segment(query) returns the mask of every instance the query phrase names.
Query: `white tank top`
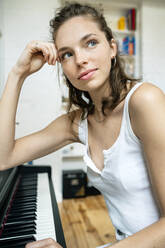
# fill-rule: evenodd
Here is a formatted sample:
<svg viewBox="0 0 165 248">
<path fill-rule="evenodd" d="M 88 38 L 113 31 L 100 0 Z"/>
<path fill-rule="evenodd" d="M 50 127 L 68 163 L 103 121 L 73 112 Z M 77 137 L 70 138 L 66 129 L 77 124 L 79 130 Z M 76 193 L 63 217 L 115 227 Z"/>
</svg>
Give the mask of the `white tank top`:
<svg viewBox="0 0 165 248">
<path fill-rule="evenodd" d="M 80 121 L 79 128 L 79 137 L 82 143 L 85 144 L 85 149 L 84 160 L 87 165 L 87 173 L 89 182 L 101 192 L 105 200 L 111 220 L 116 230 L 116 237 L 118 241 L 129 236 L 157 221 L 159 219 L 160 215 L 158 208 L 154 199 L 147 171 L 146 162 L 143 153 L 141 142 L 134 133 L 131 127 L 128 108 L 129 99 L 133 93 L 142 83 L 137 83 L 128 93 L 125 99 L 121 127 L 119 135 L 114 144 L 108 150 L 103 150 L 104 160 L 104 169 L 101 171 L 96 167 L 89 154 L 88 143 L 88 124 L 87 119 Z"/>
</svg>

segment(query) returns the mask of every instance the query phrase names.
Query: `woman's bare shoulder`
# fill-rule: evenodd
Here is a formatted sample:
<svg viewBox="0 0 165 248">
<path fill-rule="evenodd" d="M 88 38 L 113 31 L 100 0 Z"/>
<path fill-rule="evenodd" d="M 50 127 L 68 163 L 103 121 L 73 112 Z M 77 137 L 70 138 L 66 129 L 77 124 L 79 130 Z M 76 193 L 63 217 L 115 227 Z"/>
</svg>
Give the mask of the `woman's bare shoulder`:
<svg viewBox="0 0 165 248">
<path fill-rule="evenodd" d="M 153 130 L 152 125 L 155 121 L 159 122 L 159 119 L 160 121 L 162 115 L 164 115 L 165 103 L 165 96 L 163 92 L 160 88 L 155 85 L 151 83 L 144 82 L 144 83 L 137 88 L 131 96 L 129 103 L 129 111 L 131 123 L 133 130 L 137 137 L 138 137 L 142 140 L 143 140 L 149 129 L 149 128 Z"/>
<path fill-rule="evenodd" d="M 159 102 L 165 98 L 164 92 L 157 86 L 151 83 L 147 82 L 143 82 L 134 92 L 131 97 L 129 103 L 130 110 L 138 110 L 145 107 L 146 106 L 155 104 L 159 104 Z"/>
</svg>

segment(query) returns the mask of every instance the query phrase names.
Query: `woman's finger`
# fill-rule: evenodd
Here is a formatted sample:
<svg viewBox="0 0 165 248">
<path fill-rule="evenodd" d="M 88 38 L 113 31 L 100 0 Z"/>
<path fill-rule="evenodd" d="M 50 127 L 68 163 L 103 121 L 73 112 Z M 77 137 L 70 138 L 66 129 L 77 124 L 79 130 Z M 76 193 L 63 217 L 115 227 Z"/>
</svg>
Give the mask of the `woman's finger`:
<svg viewBox="0 0 165 248">
<path fill-rule="evenodd" d="M 24 247 L 26 248 L 62 248 L 56 241 L 51 238 L 46 238 L 48 239 L 45 239 L 29 243 Z"/>
<path fill-rule="evenodd" d="M 48 43 L 44 44 L 45 48 L 44 50 L 46 54 L 45 56 L 46 60 L 49 65 L 54 65 L 56 61 L 57 57 L 57 52 L 55 47 L 53 43 Z"/>
<path fill-rule="evenodd" d="M 52 61 L 52 63 L 54 66 L 57 60 L 57 50 L 54 43 L 52 43 L 50 44 L 53 56 Z"/>
</svg>

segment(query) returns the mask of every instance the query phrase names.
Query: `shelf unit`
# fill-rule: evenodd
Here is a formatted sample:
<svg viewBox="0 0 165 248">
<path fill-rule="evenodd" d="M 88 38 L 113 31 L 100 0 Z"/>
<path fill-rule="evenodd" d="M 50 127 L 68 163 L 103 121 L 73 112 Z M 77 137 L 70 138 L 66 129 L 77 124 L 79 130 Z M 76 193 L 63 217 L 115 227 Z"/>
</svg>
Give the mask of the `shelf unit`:
<svg viewBox="0 0 165 248">
<path fill-rule="evenodd" d="M 138 56 L 137 58 L 136 49 L 136 39 L 137 35 L 135 31 L 125 30 L 114 30 L 113 33 L 114 37 L 117 42 L 120 55 L 120 56 L 124 62 L 125 66 L 125 70 L 128 75 L 132 77 L 138 77 L 139 73 L 137 70 Z M 135 54 L 129 54 L 124 52 L 123 49 L 123 39 L 125 38 L 130 39 L 134 38 L 135 40 L 134 48 L 133 49 L 135 50 Z"/>
<path fill-rule="evenodd" d="M 114 37 L 117 42 L 120 56 L 124 61 L 125 65 L 125 70 L 127 74 L 131 76 L 136 78 L 140 78 L 141 76 L 141 47 L 140 43 L 141 39 L 141 35 L 140 14 L 140 7 L 138 3 L 133 3 L 130 1 L 125 1 L 124 3 L 121 1 L 113 1 L 109 0 L 111 1 L 103 1 L 102 4 L 103 13 L 105 17 L 108 24 L 112 30 L 113 34 Z M 136 11 L 136 29 L 134 30 L 129 30 L 127 27 L 127 19 L 128 13 L 130 9 L 135 9 Z M 134 52 L 131 53 L 131 55 L 127 54 L 126 53 L 123 49 L 123 39 L 127 37 L 127 40 L 132 40 L 132 37 L 133 38 L 135 42 L 134 47 Z M 125 29 L 123 30 L 119 30 L 118 28 L 118 24 L 119 20 L 121 17 L 125 17 Z"/>
</svg>

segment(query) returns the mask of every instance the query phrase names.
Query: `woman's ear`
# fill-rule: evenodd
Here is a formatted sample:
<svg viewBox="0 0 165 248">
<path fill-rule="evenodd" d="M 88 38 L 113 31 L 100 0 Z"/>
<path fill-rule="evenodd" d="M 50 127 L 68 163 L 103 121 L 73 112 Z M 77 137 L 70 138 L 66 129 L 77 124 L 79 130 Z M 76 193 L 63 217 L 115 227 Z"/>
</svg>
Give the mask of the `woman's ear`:
<svg viewBox="0 0 165 248">
<path fill-rule="evenodd" d="M 115 40 L 115 39 L 112 38 L 110 42 L 111 52 L 112 50 L 111 55 L 112 53 L 112 58 L 116 57 L 117 51 L 117 44 Z"/>
</svg>

